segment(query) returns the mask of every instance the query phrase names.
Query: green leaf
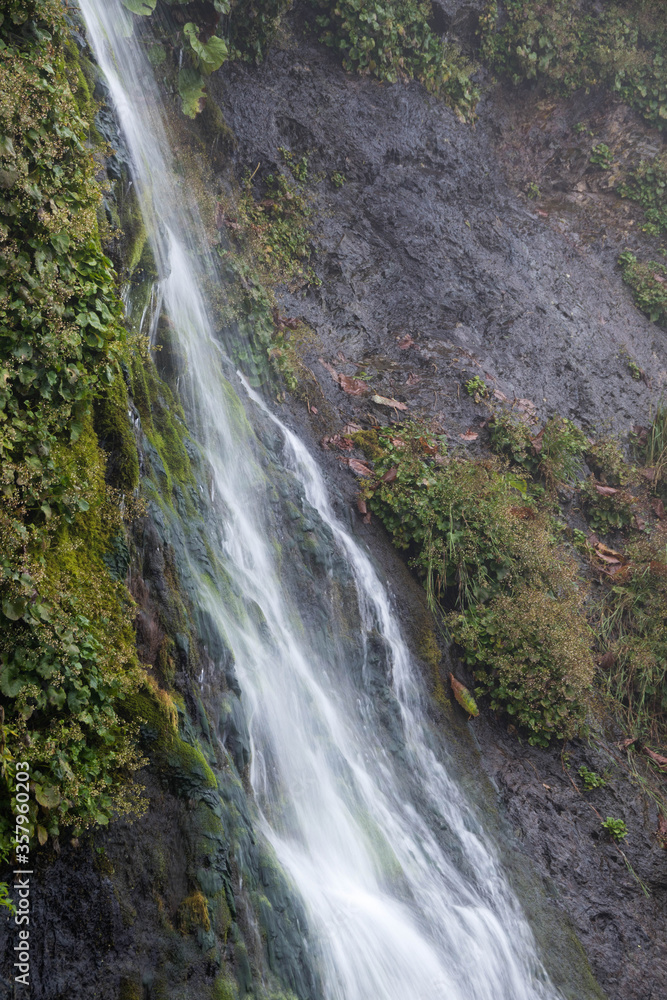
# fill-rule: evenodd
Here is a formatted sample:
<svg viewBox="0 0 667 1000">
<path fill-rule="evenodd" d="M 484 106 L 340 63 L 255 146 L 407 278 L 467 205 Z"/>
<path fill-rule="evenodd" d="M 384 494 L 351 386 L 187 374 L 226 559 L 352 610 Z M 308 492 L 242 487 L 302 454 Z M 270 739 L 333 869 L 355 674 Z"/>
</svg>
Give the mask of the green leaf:
<svg viewBox="0 0 667 1000">
<path fill-rule="evenodd" d="M 199 63 L 199 67 L 204 74 L 208 75 L 217 70 L 226 60 L 229 54 L 226 42 L 214 34 L 205 44 L 199 40 L 199 29 L 194 23 L 188 22 L 183 29 L 184 34 L 188 39 Z"/>
<path fill-rule="evenodd" d="M 147 16 L 153 13 L 156 6 L 157 0 L 121 0 L 124 7 L 133 13 L 142 16 Z"/>
<path fill-rule="evenodd" d="M 35 798 L 39 804 L 46 808 L 54 808 L 60 804 L 61 800 L 61 795 L 59 790 L 54 786 L 47 786 L 45 787 L 35 784 Z"/>
<path fill-rule="evenodd" d="M 18 667 L 11 665 L 3 667 L 0 673 L 0 692 L 9 698 L 15 698 L 24 685 L 24 679 L 20 676 Z"/>
<path fill-rule="evenodd" d="M 25 612 L 26 606 L 26 601 L 22 598 L 16 598 L 14 601 L 7 599 L 3 601 L 2 608 L 4 615 L 12 621 L 16 621 L 20 619 Z"/>
<path fill-rule="evenodd" d="M 200 73 L 196 70 L 190 68 L 180 69 L 178 80 L 178 89 L 182 104 L 182 110 L 184 114 L 191 118 L 195 118 L 198 113 L 202 110 L 205 97 L 204 85 L 204 81 Z"/>
</svg>

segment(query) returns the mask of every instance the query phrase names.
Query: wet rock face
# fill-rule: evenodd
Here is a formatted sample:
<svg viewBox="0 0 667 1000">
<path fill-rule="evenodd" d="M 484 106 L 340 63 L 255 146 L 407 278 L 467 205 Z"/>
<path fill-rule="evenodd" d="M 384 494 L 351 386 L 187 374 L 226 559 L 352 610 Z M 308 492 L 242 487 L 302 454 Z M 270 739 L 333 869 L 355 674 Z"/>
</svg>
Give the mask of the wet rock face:
<svg viewBox="0 0 667 1000">
<path fill-rule="evenodd" d="M 261 164 L 255 178 L 259 195 L 263 177 L 281 165 L 280 146 L 309 155 L 311 177 L 325 176 L 312 186 L 318 251 L 313 264 L 324 284 L 308 293 L 284 291 L 283 310 L 312 324 L 320 341 L 305 358 L 330 400 L 338 404 L 341 392 L 317 362 L 318 355 L 338 362 L 341 373 L 354 374 L 362 364 L 374 392 L 407 402 L 410 416 L 424 411 L 444 424 L 470 425 L 480 412 L 467 398 L 461 399 L 463 382 L 478 374 L 509 397 L 534 399 L 542 416 L 555 411 L 592 429 L 610 424 L 622 434 L 648 410 L 649 390 L 631 379 L 625 355 L 631 355 L 657 386 L 662 378 L 666 354 L 665 335 L 637 313 L 618 273 L 592 249 L 552 229 L 505 186 L 496 153 L 492 105 L 482 106 L 480 122 L 471 128 L 417 85 L 387 85 L 345 74 L 328 51 L 304 35 L 298 7 L 294 19 L 296 47 L 273 50 L 261 68 L 233 65 L 217 86 L 217 97 L 239 140 L 238 169 Z M 350 415 L 361 409 L 376 413 L 369 395 L 346 405 Z M 346 177 L 341 188 L 329 181 L 335 171 Z M 407 334 L 415 345 L 401 350 Z"/>
</svg>

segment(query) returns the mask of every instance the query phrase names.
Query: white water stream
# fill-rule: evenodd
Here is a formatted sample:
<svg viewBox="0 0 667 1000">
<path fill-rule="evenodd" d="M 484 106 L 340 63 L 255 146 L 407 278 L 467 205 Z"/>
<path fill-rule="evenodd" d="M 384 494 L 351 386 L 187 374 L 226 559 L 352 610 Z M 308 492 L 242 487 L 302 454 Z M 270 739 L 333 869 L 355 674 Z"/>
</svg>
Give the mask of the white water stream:
<svg viewBox="0 0 667 1000">
<path fill-rule="evenodd" d="M 306 511 L 325 524 L 357 587 L 356 640 L 364 656 L 379 636 L 388 661 L 401 736 L 400 754 L 386 745 L 365 672 L 348 668 L 339 610 L 331 604 L 328 643 L 309 633 L 306 613 L 284 587 L 282 563 L 267 514 L 267 482 L 252 427 L 223 373 L 222 349 L 214 333 L 204 293 L 205 234 L 185 181 L 175 170 L 151 67 L 131 30 L 132 19 L 115 0 L 79 0 L 91 45 L 105 77 L 133 166 L 134 178 L 161 276 L 159 293 L 188 364 L 182 390 L 191 431 L 203 448 L 211 471 L 210 495 L 221 515 L 214 543 L 233 585 L 227 599 L 190 563 L 202 604 L 214 618 L 233 651 L 252 743 L 251 777 L 261 830 L 306 906 L 326 1000 L 554 1000 L 559 997 L 536 955 L 532 934 L 489 842 L 464 797 L 429 747 L 420 683 L 386 591 L 366 553 L 334 515 L 320 470 L 308 451 L 240 378 L 236 384 L 250 415 L 274 428 L 282 443 L 283 462 L 301 483 Z"/>
</svg>

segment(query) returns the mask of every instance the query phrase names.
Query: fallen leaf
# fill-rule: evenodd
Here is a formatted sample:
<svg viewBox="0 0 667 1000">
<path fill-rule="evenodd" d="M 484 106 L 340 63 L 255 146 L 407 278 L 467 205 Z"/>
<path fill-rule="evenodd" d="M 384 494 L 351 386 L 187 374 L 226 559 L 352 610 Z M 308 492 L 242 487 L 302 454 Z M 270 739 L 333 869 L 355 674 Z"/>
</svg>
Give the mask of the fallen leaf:
<svg viewBox="0 0 667 1000">
<path fill-rule="evenodd" d="M 310 408 L 310 412 L 316 415 L 318 414 L 318 410 L 316 407 L 312 406 Z"/>
<path fill-rule="evenodd" d="M 547 790 L 552 790 L 550 785 L 546 784 L 547 783 L 542 783 L 544 789 L 545 788 Z"/>
<path fill-rule="evenodd" d="M 604 496 L 612 496 L 618 493 L 618 490 L 614 488 L 596 484 L 595 489 L 598 494 Z"/>
<path fill-rule="evenodd" d="M 530 399 L 515 399 L 513 404 L 518 411 L 521 412 L 532 414 L 536 413 L 537 409 L 536 405 Z"/>
<path fill-rule="evenodd" d="M 656 479 L 656 469 L 652 467 L 648 467 L 640 471 L 640 473 L 647 481 L 652 482 Z"/>
<path fill-rule="evenodd" d="M 357 475 L 367 477 L 373 477 L 373 472 L 369 467 L 357 459 L 351 458 L 348 461 L 350 469 Z"/>
<path fill-rule="evenodd" d="M 637 738 L 627 738 L 619 743 L 618 746 L 620 750 L 627 750 L 631 746 L 637 742 Z"/>
<path fill-rule="evenodd" d="M 606 564 L 613 565 L 620 565 L 620 561 L 618 558 L 610 556 L 600 552 L 597 553 L 598 558 L 602 559 Z"/>
<path fill-rule="evenodd" d="M 356 433 L 360 432 L 362 430 L 361 426 L 354 423 L 347 423 L 342 429 L 342 434 L 346 436 L 351 436 Z"/>
<path fill-rule="evenodd" d="M 45 845 L 48 839 L 48 834 L 46 829 L 42 826 L 38 824 L 37 829 L 38 842 L 41 846 Z"/>
<path fill-rule="evenodd" d="M 615 550 L 607 546 L 603 543 L 597 540 L 595 544 L 596 552 L 600 555 L 604 554 L 604 555 L 616 557 L 618 560 L 622 560 L 623 558 L 622 554 Z"/>
<path fill-rule="evenodd" d="M 364 499 L 360 498 L 357 501 L 357 509 L 362 515 L 366 515 L 368 512 L 367 505 Z"/>
<path fill-rule="evenodd" d="M 543 443 L 544 427 L 535 437 L 531 437 L 530 440 L 534 450 L 535 454 L 539 454 L 542 451 Z"/>
<path fill-rule="evenodd" d="M 436 445 L 430 444 L 428 440 L 424 437 L 419 437 L 419 444 L 421 448 L 426 454 L 433 455 L 437 453 L 438 449 Z"/>
<path fill-rule="evenodd" d="M 333 380 L 337 382 L 339 378 L 338 372 L 329 364 L 321 358 L 318 358 L 319 362 L 332 376 Z"/>
<path fill-rule="evenodd" d="M 367 389 L 364 383 L 350 376 L 341 373 L 338 377 L 339 384 L 342 390 L 348 394 L 355 396 L 359 396 L 366 393 Z"/>
<path fill-rule="evenodd" d="M 406 350 L 413 346 L 414 346 L 414 341 L 410 334 L 406 334 L 405 336 L 398 340 L 398 346 L 400 350 Z"/>
<path fill-rule="evenodd" d="M 498 400 L 502 402 L 508 402 L 508 397 L 498 389 L 493 390 L 493 396 Z"/>
<path fill-rule="evenodd" d="M 534 510 L 528 506 L 522 506 L 518 507 L 510 507 L 510 513 L 514 516 L 524 520 L 534 520 L 537 516 Z"/>
<path fill-rule="evenodd" d="M 396 437 L 391 439 L 391 444 L 396 448 L 401 448 L 405 447 L 405 443 L 401 438 Z"/>
<path fill-rule="evenodd" d="M 463 441 L 470 442 L 477 440 L 479 436 L 478 433 L 471 431 L 473 430 L 469 430 L 464 433 L 459 435 L 459 436 Z"/>
<path fill-rule="evenodd" d="M 397 477 L 397 471 L 396 467 L 391 467 L 382 477 L 382 482 L 389 483 L 394 481 Z"/>
<path fill-rule="evenodd" d="M 372 401 L 377 405 L 393 408 L 399 410 L 407 410 L 407 405 L 394 399 L 387 398 L 379 395 L 372 395 Z"/>
<path fill-rule="evenodd" d="M 450 673 L 449 676 L 450 683 L 454 697 L 464 710 L 468 712 L 470 717 L 475 717 L 479 715 L 479 710 L 475 701 L 472 695 L 468 689 Z"/>
<path fill-rule="evenodd" d="M 544 218 L 548 218 L 550 214 L 546 211 L 537 208 L 536 213 L 537 215 Z"/>
<path fill-rule="evenodd" d="M 663 756 L 648 748 L 644 746 L 644 751 L 649 758 L 661 768 L 667 768 L 667 757 Z"/>
<path fill-rule="evenodd" d="M 658 498 L 653 501 L 651 506 L 658 519 L 662 520 L 665 519 L 666 514 L 664 504 L 662 500 Z"/>
</svg>

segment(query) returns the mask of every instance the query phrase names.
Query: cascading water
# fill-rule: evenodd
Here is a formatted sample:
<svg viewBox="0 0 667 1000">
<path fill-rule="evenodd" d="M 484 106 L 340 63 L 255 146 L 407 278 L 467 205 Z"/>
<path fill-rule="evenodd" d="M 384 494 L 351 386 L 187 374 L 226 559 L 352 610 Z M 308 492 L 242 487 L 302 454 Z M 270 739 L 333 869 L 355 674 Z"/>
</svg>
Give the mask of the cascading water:
<svg viewBox="0 0 667 1000">
<path fill-rule="evenodd" d="M 234 371 L 213 328 L 203 291 L 207 245 L 202 224 L 174 170 L 156 84 L 119 0 L 79 0 L 91 45 L 106 79 L 133 166 L 133 175 L 160 274 L 158 296 L 187 362 L 181 388 L 191 432 L 201 446 L 210 472 L 209 506 L 217 513 L 217 537 L 209 539 L 222 568 L 213 583 L 193 559 L 180 569 L 194 579 L 200 604 L 212 616 L 233 653 L 251 736 L 251 777 L 260 828 L 307 907 L 325 997 L 332 1000 L 542 1000 L 560 997 L 537 957 L 532 935 L 477 818 L 431 748 L 420 684 L 385 591 L 369 558 L 334 515 L 318 467 L 306 449 Z M 292 515 L 264 472 L 265 451 L 252 426 L 268 437 L 302 498 L 302 513 L 327 541 L 341 571 L 329 574 L 318 617 L 309 607 L 309 587 L 301 587 L 287 551 L 279 551 L 280 521 Z"/>
</svg>

